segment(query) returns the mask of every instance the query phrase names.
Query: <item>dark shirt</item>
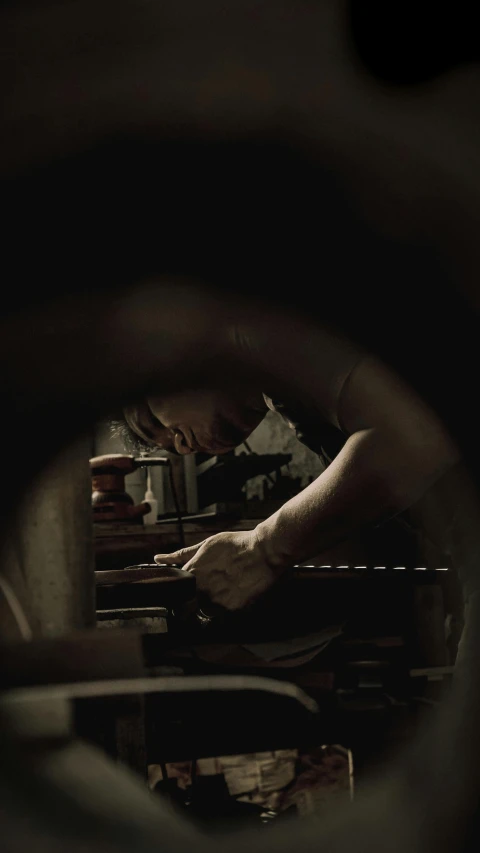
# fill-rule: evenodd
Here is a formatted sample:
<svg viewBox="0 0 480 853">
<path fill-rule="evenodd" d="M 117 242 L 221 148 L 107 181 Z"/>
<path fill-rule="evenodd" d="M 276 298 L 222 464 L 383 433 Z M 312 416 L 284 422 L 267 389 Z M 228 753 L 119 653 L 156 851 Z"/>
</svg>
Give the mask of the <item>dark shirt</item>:
<svg viewBox="0 0 480 853">
<path fill-rule="evenodd" d="M 297 439 L 320 457 L 325 467 L 329 465 L 342 449 L 348 437 L 339 429 L 322 419 L 318 413 L 313 413 L 300 403 L 286 404 L 268 396 L 264 395 L 268 407 L 280 415 L 288 425 L 295 432 Z"/>
</svg>

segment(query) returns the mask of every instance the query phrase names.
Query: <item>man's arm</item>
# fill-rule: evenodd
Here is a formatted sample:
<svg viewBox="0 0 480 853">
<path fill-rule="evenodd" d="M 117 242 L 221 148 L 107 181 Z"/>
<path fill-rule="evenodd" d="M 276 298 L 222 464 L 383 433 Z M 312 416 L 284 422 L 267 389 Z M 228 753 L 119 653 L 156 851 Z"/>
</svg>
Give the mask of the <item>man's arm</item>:
<svg viewBox="0 0 480 853">
<path fill-rule="evenodd" d="M 199 544 L 170 555 L 156 555 L 157 562 L 185 562 L 185 568 L 196 572 L 198 588 L 214 602 L 232 610 L 242 608 L 271 586 L 287 567 L 310 558 L 352 535 L 366 525 L 378 522 L 406 508 L 425 492 L 442 474 L 458 460 L 458 453 L 441 422 L 409 387 L 375 359 L 365 356 L 351 369 L 338 396 L 337 421 L 349 436 L 345 446 L 330 466 L 309 486 L 253 531 L 220 533 Z"/>
<path fill-rule="evenodd" d="M 376 359 L 366 356 L 354 368 L 346 380 L 338 401 L 338 421 L 349 437 L 343 449 L 328 468 L 313 483 L 283 506 L 280 510 L 257 527 L 258 540 L 265 551 L 268 562 L 279 567 L 308 559 L 352 535 L 366 525 L 379 522 L 410 506 L 450 467 L 458 460 L 458 453 L 439 419 L 408 386 Z"/>
</svg>

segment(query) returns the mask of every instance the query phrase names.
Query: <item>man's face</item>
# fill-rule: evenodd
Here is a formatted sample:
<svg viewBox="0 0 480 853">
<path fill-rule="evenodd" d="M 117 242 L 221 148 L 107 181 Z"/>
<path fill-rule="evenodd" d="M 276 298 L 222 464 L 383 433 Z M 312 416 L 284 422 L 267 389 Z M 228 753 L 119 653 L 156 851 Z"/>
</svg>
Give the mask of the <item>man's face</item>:
<svg viewBox="0 0 480 853">
<path fill-rule="evenodd" d="M 202 452 L 216 455 L 228 452 L 243 442 L 262 420 L 267 410 L 266 405 L 261 394 L 240 393 L 203 389 L 192 391 L 186 391 L 164 396 L 150 396 L 141 403 L 129 407 L 125 411 L 126 420 L 131 429 L 143 439 L 168 451 L 183 454 Z"/>
</svg>

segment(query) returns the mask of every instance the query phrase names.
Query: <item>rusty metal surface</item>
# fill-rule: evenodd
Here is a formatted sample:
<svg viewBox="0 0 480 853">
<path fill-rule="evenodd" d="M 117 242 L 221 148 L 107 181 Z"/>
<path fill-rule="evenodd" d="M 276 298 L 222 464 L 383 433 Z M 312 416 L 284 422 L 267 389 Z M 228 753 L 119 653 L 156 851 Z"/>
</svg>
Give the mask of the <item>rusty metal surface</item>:
<svg viewBox="0 0 480 853">
<path fill-rule="evenodd" d="M 196 584 L 194 575 L 173 567 L 151 566 L 144 567 L 129 567 L 117 571 L 113 570 L 99 571 L 95 572 L 97 609 L 106 609 L 128 607 L 142 607 L 154 605 L 169 608 L 175 607 L 195 598 Z"/>
<path fill-rule="evenodd" d="M 95 581 L 97 586 L 117 584 L 155 583 L 162 584 L 180 583 L 185 584 L 194 585 L 194 577 L 188 573 L 176 568 L 153 564 L 146 566 L 129 566 L 117 571 L 113 570 L 101 571 L 95 571 Z"/>
</svg>

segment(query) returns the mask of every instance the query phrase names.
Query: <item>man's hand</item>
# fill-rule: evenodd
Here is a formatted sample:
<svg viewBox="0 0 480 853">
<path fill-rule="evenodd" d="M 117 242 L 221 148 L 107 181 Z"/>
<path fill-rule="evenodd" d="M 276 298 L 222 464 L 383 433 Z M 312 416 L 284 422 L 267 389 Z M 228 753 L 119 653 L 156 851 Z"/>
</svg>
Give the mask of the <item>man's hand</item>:
<svg viewBox="0 0 480 853">
<path fill-rule="evenodd" d="M 159 554 L 154 557 L 156 563 L 171 564 L 184 563 L 184 570 L 195 572 L 198 591 L 204 594 L 214 603 L 230 611 L 239 610 L 255 600 L 275 582 L 279 575 L 279 569 L 271 566 L 268 561 L 256 530 L 248 531 L 220 533 L 210 537 L 198 544 L 169 554 Z"/>
</svg>

